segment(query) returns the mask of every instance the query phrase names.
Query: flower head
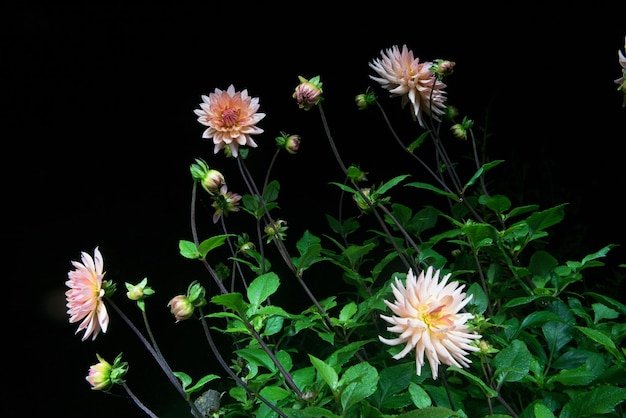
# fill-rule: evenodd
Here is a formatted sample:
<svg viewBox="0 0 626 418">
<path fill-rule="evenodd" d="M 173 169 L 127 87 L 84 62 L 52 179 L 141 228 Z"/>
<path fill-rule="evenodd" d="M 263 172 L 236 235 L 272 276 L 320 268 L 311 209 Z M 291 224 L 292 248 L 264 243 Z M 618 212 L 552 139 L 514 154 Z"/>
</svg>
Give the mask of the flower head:
<svg viewBox="0 0 626 418">
<path fill-rule="evenodd" d="M 145 299 L 155 293 L 154 289 L 147 285 L 147 278 L 144 278 L 142 281 L 134 285 L 130 283 L 125 283 L 127 290 L 126 294 L 129 299 L 137 302 L 138 307 L 145 312 Z"/>
<path fill-rule="evenodd" d="M 275 138 L 277 148 L 281 149 L 285 149 L 288 153 L 292 154 L 296 154 L 300 146 L 301 138 L 299 135 L 289 135 L 281 131 L 281 136 Z"/>
<path fill-rule="evenodd" d="M 223 174 L 217 170 L 209 168 L 208 164 L 203 159 L 196 159 L 196 163 L 192 164 L 190 168 L 191 173 L 194 180 L 198 181 L 201 185 L 208 193 L 213 194 L 217 193 L 220 188 L 225 182 L 225 178 Z"/>
<path fill-rule="evenodd" d="M 227 187 L 225 184 L 221 186 L 219 193 L 214 195 L 213 197 L 214 203 L 213 201 L 212 205 L 215 209 L 213 217 L 213 222 L 217 223 L 221 216 L 224 215 L 224 216 L 230 212 L 237 212 L 240 210 L 239 205 L 242 196 L 233 192 L 229 192 Z"/>
<path fill-rule="evenodd" d="M 194 307 L 186 295 L 177 295 L 170 300 L 167 305 L 174 316 L 177 322 L 179 322 L 190 318 L 194 311 Z"/>
<path fill-rule="evenodd" d="M 418 58 L 414 58 L 413 52 L 404 45 L 401 51 L 397 45 L 380 52 L 383 58 L 377 58 L 368 64 L 380 77 L 370 76 L 371 79 L 377 81 L 380 85 L 391 93 L 392 97 L 401 96 L 401 106 L 405 107 L 410 101 L 413 109 L 413 115 L 424 129 L 423 112 L 435 120 L 440 122 L 440 116 L 444 113 L 446 98 L 444 89 L 446 86 L 432 70 L 433 62 L 420 62 Z"/>
<path fill-rule="evenodd" d="M 481 338 L 481 335 L 471 331 L 465 323 L 474 315 L 458 312 L 472 299 L 462 292 L 463 286 L 456 282 L 447 283 L 451 274 L 447 274 L 439 281 L 440 270 L 433 271 L 433 267 L 429 267 L 426 272 L 422 271 L 417 278 L 410 269 L 406 278 L 406 287 L 397 277 L 391 287 L 396 300 L 392 303 L 385 300 L 386 305 L 394 312 L 394 316 L 381 315 L 382 319 L 393 325 L 386 330 L 400 334 L 396 339 L 387 339 L 379 336 L 380 341 L 391 346 L 406 344 L 404 348 L 392 358 L 400 359 L 415 348 L 417 374 L 421 376 L 421 369 L 424 364 L 424 352 L 428 359 L 433 379 L 437 379 L 439 364 L 468 367 L 471 361 L 465 357 L 471 352 L 477 352 L 479 348 L 470 344 L 473 340 Z"/>
<path fill-rule="evenodd" d="M 85 252 L 81 253 L 81 262 L 71 261 L 75 269 L 68 272 L 68 279 L 65 284 L 70 288 L 65 292 L 70 323 L 82 321 L 75 333 L 85 330 L 82 340 L 86 340 L 91 335 L 93 341 L 101 331 L 105 333 L 108 327 L 109 321 L 108 313 L 103 301 L 107 287 L 107 282 L 103 282 L 104 275 L 103 266 L 103 258 L 97 246 L 94 251 L 94 257 Z"/>
<path fill-rule="evenodd" d="M 201 137 L 208 139 L 212 139 L 214 144 L 214 153 L 217 153 L 227 145 L 233 157 L 238 157 L 238 146 L 258 147 L 250 135 L 261 134 L 265 131 L 255 125 L 265 117 L 265 113 L 258 113 L 259 105 L 259 99 L 250 97 L 246 89 L 240 92 L 235 91 L 234 85 L 230 85 L 226 91 L 217 88 L 209 96 L 201 95 L 203 102 L 194 112 L 198 117 L 198 122 L 208 127 Z"/>
<path fill-rule="evenodd" d="M 622 51 L 618 49 L 618 61 L 622 68 L 622 77 L 619 78 L 613 81 L 619 85 L 618 90 L 619 91 L 621 90 L 624 94 L 624 100 L 622 106 L 626 108 L 626 57 Z M 625 52 L 626 50 L 626 36 L 625 38 Z"/>
<path fill-rule="evenodd" d="M 92 390 L 98 390 L 107 391 L 115 384 L 124 384 L 124 376 L 126 375 L 128 368 L 128 364 L 121 361 L 121 354 L 116 357 L 113 366 L 98 354 L 96 354 L 99 362 L 97 364 L 90 366 L 87 378 L 86 379 L 92 387 Z"/>
<path fill-rule="evenodd" d="M 455 123 L 451 128 L 451 130 L 456 137 L 460 139 L 466 140 L 468 131 L 472 128 L 473 124 L 473 120 L 464 117 L 461 123 Z"/>
<path fill-rule="evenodd" d="M 268 244 L 275 238 L 276 238 L 282 241 L 286 240 L 286 230 L 288 229 L 287 222 L 281 219 L 279 219 L 271 223 L 267 224 L 264 229 L 266 240 Z"/>
<path fill-rule="evenodd" d="M 298 76 L 300 83 L 296 88 L 292 96 L 297 102 L 300 109 L 309 110 L 323 100 L 322 95 L 322 83 L 319 76 L 314 77 L 309 80 L 301 76 Z"/>
<path fill-rule="evenodd" d="M 355 102 L 359 110 L 364 110 L 376 103 L 377 98 L 371 87 L 368 86 L 365 93 L 359 94 L 355 97 Z"/>
<path fill-rule="evenodd" d="M 189 285 L 186 295 L 177 295 L 170 300 L 167 305 L 174 316 L 177 322 L 179 322 L 191 318 L 196 307 L 200 307 L 206 305 L 206 298 L 205 300 L 206 290 L 200 284 L 195 281 Z"/>
</svg>

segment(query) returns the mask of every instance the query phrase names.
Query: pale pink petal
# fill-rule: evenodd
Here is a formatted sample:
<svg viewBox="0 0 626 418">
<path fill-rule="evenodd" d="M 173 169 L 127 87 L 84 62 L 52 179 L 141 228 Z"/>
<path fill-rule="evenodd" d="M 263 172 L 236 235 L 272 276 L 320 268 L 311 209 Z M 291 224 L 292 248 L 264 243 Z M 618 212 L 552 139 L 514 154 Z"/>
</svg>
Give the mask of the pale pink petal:
<svg viewBox="0 0 626 418">
<path fill-rule="evenodd" d="M 397 334 L 398 338 L 390 339 L 379 336 L 381 342 L 388 345 L 396 345 L 405 344 L 404 348 L 392 358 L 400 359 L 406 356 L 410 351 L 415 350 L 416 362 L 416 373 L 420 374 L 425 361 L 424 354 L 428 360 L 433 379 L 437 379 L 439 364 L 451 365 L 459 367 L 469 367 L 471 361 L 466 357 L 472 352 L 478 351 L 478 347 L 470 344 L 482 336 L 469 329 L 466 322 L 474 318 L 472 314 L 465 312 L 459 312 L 471 299 L 471 295 L 467 297 L 462 290 L 464 286 L 457 282 L 448 282 L 452 274 L 447 274 L 441 277 L 441 271 L 429 267 L 416 277 L 412 270 L 407 273 L 405 285 L 397 276 L 390 286 L 395 301 L 384 300 L 385 305 L 393 312 L 394 316 L 380 315 L 381 319 L 392 325 L 386 328 L 388 332 Z"/>
</svg>

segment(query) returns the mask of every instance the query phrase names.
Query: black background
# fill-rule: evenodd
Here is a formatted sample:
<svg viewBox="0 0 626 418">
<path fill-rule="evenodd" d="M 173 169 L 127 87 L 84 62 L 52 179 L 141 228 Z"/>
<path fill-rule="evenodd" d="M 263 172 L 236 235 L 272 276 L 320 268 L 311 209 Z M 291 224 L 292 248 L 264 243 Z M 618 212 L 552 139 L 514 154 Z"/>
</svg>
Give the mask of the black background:
<svg viewBox="0 0 626 418">
<path fill-rule="evenodd" d="M 4 150 L 2 171 L 5 232 L 4 292 L 6 365 L 3 416 L 121 417 L 142 415 L 127 399 L 93 392 L 83 379 L 97 352 L 112 360 L 121 350 L 131 364 L 130 385 L 162 416 L 177 416 L 182 403 L 113 312 L 109 333 L 96 341 L 81 342 L 65 315 L 64 284 L 72 260 L 100 245 L 108 276 L 120 285 L 147 277 L 158 291 L 148 308 L 176 368 L 222 374 L 200 342 L 179 331 L 194 329 L 194 324 L 174 324 L 164 304 L 205 272 L 178 254 L 178 239 L 189 239 L 190 163 L 201 157 L 233 178 L 236 174 L 232 162 L 212 153 L 212 145 L 200 139 L 203 129 L 193 113 L 203 95 L 232 84 L 258 98 L 267 117 L 259 124 L 265 130 L 249 160 L 251 169 L 262 174 L 274 150 L 273 138 L 283 131 L 302 135 L 301 152 L 279 161 L 273 175 L 281 181 L 281 212 L 288 220 L 290 237 L 324 223 L 323 216 L 335 194 L 328 181 L 341 181 L 339 168 L 334 164 L 316 112 L 299 111 L 291 96 L 300 74 L 308 78 L 321 74 L 325 92 L 324 106 L 341 152 L 370 173 L 373 182 L 407 171 L 390 139 L 368 125 L 373 120 L 354 109 L 353 97 L 370 85 L 368 64 L 383 48 L 406 43 L 423 61 L 444 58 L 456 61 L 455 74 L 447 80 L 449 101 L 478 123 L 484 123 L 485 109 L 490 108 L 490 157 L 507 160 L 493 180 L 518 204 L 538 203 L 545 208 L 567 202 L 566 220 L 552 231 L 553 254 L 575 261 L 609 243 L 622 244 L 624 231 L 623 208 L 624 181 L 623 160 L 626 114 L 613 80 L 621 75 L 616 52 L 624 46 L 625 25 L 618 10 L 558 8 L 547 10 L 524 3 L 524 7 L 484 8 L 414 5 L 406 9 L 384 4 L 358 9 L 346 6 L 341 11 L 319 5 L 281 9 L 259 5 L 183 6 L 144 3 L 129 5 L 33 5 L 5 6 L 2 41 Z M 625 302 L 617 265 L 625 261 L 622 247 L 610 252 L 607 269 L 590 275 L 610 295 Z M 399 106 L 398 100 L 383 99 L 389 111 Z M 215 233 L 207 221 L 205 236 Z M 136 375 L 150 377 L 148 386 Z"/>
</svg>

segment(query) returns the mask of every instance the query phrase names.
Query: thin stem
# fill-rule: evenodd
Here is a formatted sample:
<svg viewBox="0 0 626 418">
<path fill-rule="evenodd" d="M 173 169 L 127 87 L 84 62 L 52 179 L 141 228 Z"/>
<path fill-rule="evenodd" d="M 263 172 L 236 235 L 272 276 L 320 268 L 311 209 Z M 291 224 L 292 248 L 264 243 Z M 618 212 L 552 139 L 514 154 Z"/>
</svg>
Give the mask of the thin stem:
<svg viewBox="0 0 626 418">
<path fill-rule="evenodd" d="M 301 274 L 293 263 L 285 246 L 283 241 L 275 237 L 273 241 L 285 263 L 296 277 L 297 277 L 301 286 L 305 291 L 306 294 L 315 305 L 324 319 L 328 328 L 333 329 L 332 325 L 327 313 L 319 303 L 301 277 Z M 254 182 L 254 180 L 251 174 L 248 170 L 244 162 L 241 158 L 237 158 L 242 176 L 243 176 L 250 190 L 251 194 L 258 196 L 259 200 L 262 204 L 267 221 L 271 224 L 275 223 L 268 210 L 262 195 L 259 191 Z"/>
<path fill-rule="evenodd" d="M 394 247 L 404 265 L 407 270 L 411 267 L 411 263 L 407 260 L 402 250 L 400 249 L 395 241 L 393 236 L 387 227 L 384 221 L 376 209 L 376 205 L 374 205 L 368 197 L 364 194 L 362 189 L 357 185 L 355 185 L 356 189 L 360 196 L 368 205 L 379 223 L 379 224 L 389 238 L 390 242 Z M 317 106 L 321 117 L 325 132 L 332 150 L 335 158 L 345 176 L 348 176 L 348 171 L 337 149 L 329 128 L 321 103 L 318 103 Z M 397 224 L 396 225 L 402 230 L 401 225 Z"/>
<path fill-rule="evenodd" d="M 185 392 L 180 382 L 171 369 L 165 360 L 146 339 L 136 326 L 133 323 L 115 303 L 112 299 L 108 298 L 106 299 L 114 309 L 131 329 L 150 353 L 175 388 L 190 406 L 192 412 L 196 418 L 203 418 L 202 413 L 198 410 L 196 406 L 189 398 Z"/>
<path fill-rule="evenodd" d="M 194 182 L 193 185 L 192 190 L 191 211 L 190 215 L 191 219 L 191 227 L 193 240 L 196 248 L 199 248 L 200 244 L 197 231 L 196 223 L 195 219 L 196 219 L 195 213 L 197 190 L 197 182 Z M 228 293 L 222 282 L 208 262 L 203 259 L 201 260 L 209 272 L 214 281 L 220 290 L 222 294 Z"/>
<path fill-rule="evenodd" d="M 199 308 L 201 320 L 200 321 L 204 332 L 210 347 L 218 362 L 226 372 L 232 378 L 251 395 L 255 396 L 282 417 L 290 418 L 274 405 L 262 396 L 251 389 L 247 383 L 240 378 L 228 365 L 219 351 L 211 335 L 210 330 L 203 314 L 202 308 Z"/>
<path fill-rule="evenodd" d="M 134 394 L 126 383 L 121 384 L 125 390 L 130 397 L 141 410 L 146 413 L 149 417 L 153 418 L 157 418 L 159 417 L 155 414 L 143 404 L 135 394 Z"/>
<path fill-rule="evenodd" d="M 483 222 L 482 218 L 469 203 L 465 197 L 464 192 L 452 163 L 449 159 L 445 150 L 438 139 L 438 135 L 429 134 L 435 144 L 438 156 L 439 155 L 445 160 L 445 164 L 451 174 L 451 178 L 456 185 L 458 191 L 454 192 L 439 175 L 435 172 L 418 156 L 413 153 L 403 144 L 386 114 L 381 104 L 377 100 L 376 102 L 377 106 L 381 113 L 386 124 L 392 135 L 401 148 L 413 158 L 417 160 L 439 184 L 445 191 L 456 196 L 453 200 L 463 203 L 478 221 Z M 430 132 L 434 131 L 434 125 L 432 128 Z"/>
<path fill-rule="evenodd" d="M 293 379 L 290 373 L 286 371 L 282 365 L 275 356 L 272 350 L 266 345 L 264 341 L 254 328 L 253 325 L 246 321 L 246 325 L 248 326 L 249 330 L 254 337 L 268 355 L 272 361 L 276 366 L 286 380 L 287 385 L 300 397 L 304 396 L 303 395 L 302 391 L 298 388 Z"/>
</svg>

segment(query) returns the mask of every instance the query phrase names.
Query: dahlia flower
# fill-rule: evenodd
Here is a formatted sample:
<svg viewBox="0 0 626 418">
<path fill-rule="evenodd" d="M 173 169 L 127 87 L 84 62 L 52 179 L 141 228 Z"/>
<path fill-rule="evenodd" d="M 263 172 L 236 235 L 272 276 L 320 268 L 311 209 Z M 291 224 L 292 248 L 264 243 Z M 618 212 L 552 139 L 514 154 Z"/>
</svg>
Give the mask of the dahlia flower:
<svg viewBox="0 0 626 418">
<path fill-rule="evenodd" d="M 426 127 L 423 118 L 424 112 L 436 121 L 440 121 L 440 115 L 444 114 L 446 98 L 444 89 L 446 86 L 431 69 L 433 62 L 424 61 L 420 63 L 419 58 L 414 58 L 413 52 L 403 45 L 401 52 L 397 45 L 380 52 L 383 57 L 374 59 L 369 65 L 380 77 L 370 76 L 372 80 L 376 81 L 384 88 L 390 92 L 392 97 L 401 97 L 401 107 L 403 108 L 410 102 L 413 109 L 413 114 L 422 128 Z"/>
<path fill-rule="evenodd" d="M 227 185 L 223 184 L 220 188 L 219 193 L 213 196 L 213 200 L 212 206 L 215 210 L 213 217 L 213 222 L 217 223 L 221 216 L 226 215 L 231 212 L 237 212 L 240 210 L 239 206 L 242 196 L 236 193 L 228 191 Z"/>
<path fill-rule="evenodd" d="M 471 299 L 471 295 L 467 297 L 462 291 L 464 285 L 459 286 L 458 282 L 447 283 L 451 274 L 447 274 L 439 281 L 440 270 L 433 271 L 433 267 L 429 267 L 426 272 L 422 271 L 417 279 L 412 270 L 408 272 L 406 279 L 406 287 L 397 277 L 391 287 L 396 300 L 392 303 L 385 300 L 386 305 L 394 312 L 394 316 L 379 315 L 392 326 L 386 330 L 400 334 L 396 339 L 387 339 L 379 336 L 380 341 L 391 346 L 406 344 L 404 348 L 392 358 L 399 360 L 415 348 L 417 375 L 421 375 L 421 369 L 424 364 L 424 352 L 428 359 L 433 379 L 437 379 L 439 365 L 443 364 L 467 368 L 471 362 L 466 356 L 471 352 L 479 351 L 478 347 L 469 344 L 482 336 L 470 330 L 466 322 L 474 317 L 470 313 L 458 313 Z"/>
<path fill-rule="evenodd" d="M 258 147 L 250 135 L 263 134 L 264 130 L 255 125 L 265 117 L 265 113 L 258 113 L 259 105 L 259 99 L 250 97 L 246 89 L 240 92 L 235 91 L 234 85 L 230 85 L 226 91 L 217 88 L 209 96 L 201 95 L 203 101 L 200 105 L 201 109 L 195 109 L 194 113 L 198 116 L 198 122 L 208 127 L 203 133 L 202 138 L 212 139 L 214 144 L 214 153 L 217 153 L 227 145 L 233 157 L 238 157 L 238 146 Z"/>
<path fill-rule="evenodd" d="M 105 274 L 103 270 L 103 258 L 97 246 L 94 251 L 94 257 L 85 252 L 81 253 L 81 262 L 71 261 L 75 269 L 68 272 L 68 279 L 65 283 L 70 289 L 65 292 L 70 323 L 81 321 L 76 333 L 85 330 L 82 340 L 86 340 L 91 335 L 93 341 L 101 331 L 105 333 L 108 327 L 109 321 L 108 313 L 103 301 L 105 290 L 103 286 L 103 278 Z"/>
</svg>

